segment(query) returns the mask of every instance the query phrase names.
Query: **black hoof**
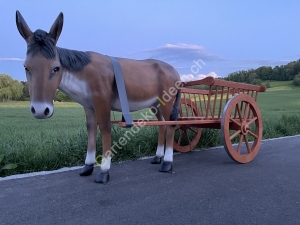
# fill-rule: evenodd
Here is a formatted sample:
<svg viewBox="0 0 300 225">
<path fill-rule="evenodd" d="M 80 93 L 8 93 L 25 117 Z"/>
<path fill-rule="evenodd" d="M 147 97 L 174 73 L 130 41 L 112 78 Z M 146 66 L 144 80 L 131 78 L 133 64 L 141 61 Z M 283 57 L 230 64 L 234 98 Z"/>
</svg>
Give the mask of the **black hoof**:
<svg viewBox="0 0 300 225">
<path fill-rule="evenodd" d="M 160 170 L 158 171 L 163 172 L 172 172 L 172 162 L 164 161 L 161 165 Z"/>
<path fill-rule="evenodd" d="M 96 176 L 95 181 L 94 179 L 95 183 L 101 183 L 106 184 L 109 180 L 109 171 L 105 172 L 100 171 Z"/>
<path fill-rule="evenodd" d="M 152 159 L 151 164 L 160 164 L 161 162 L 162 157 L 161 157 L 156 156 Z"/>
<path fill-rule="evenodd" d="M 94 165 L 83 165 L 85 166 L 81 169 L 80 176 L 88 176 L 92 174 L 94 167 Z"/>
</svg>

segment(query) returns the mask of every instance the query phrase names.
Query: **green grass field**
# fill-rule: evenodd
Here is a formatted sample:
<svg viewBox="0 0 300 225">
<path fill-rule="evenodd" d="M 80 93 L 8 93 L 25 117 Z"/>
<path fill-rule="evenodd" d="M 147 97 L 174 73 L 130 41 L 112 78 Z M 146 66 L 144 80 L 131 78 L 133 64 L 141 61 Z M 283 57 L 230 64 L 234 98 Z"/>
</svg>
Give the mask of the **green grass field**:
<svg viewBox="0 0 300 225">
<path fill-rule="evenodd" d="M 264 125 L 264 138 L 270 138 L 286 136 L 291 135 L 300 134 L 299 126 L 300 124 L 299 118 L 300 120 L 300 87 L 294 86 L 291 81 L 270 81 L 271 87 L 272 88 L 268 88 L 266 92 L 259 94 L 258 103 L 263 117 Z"/>
<path fill-rule="evenodd" d="M 19 166 L 13 170 L 0 170 L 0 176 L 44 170 L 52 170 L 67 166 L 83 165 L 86 151 L 87 139 L 85 124 L 85 116 L 83 108 L 76 103 L 55 103 L 55 110 L 54 114 L 50 119 L 44 120 L 38 120 L 32 117 L 29 108 L 29 102 L 8 102 L 4 103 L 0 103 L 0 155 L 5 155 L 0 167 L 9 163 L 15 163 Z M 300 118 L 299 114 L 300 104 L 300 87 L 293 86 L 291 82 L 271 82 L 271 87 L 264 93 L 259 93 L 258 102 L 263 118 L 264 126 L 264 139 L 298 134 L 300 133 Z M 156 146 L 157 136 L 157 127 L 143 127 L 140 132 L 125 145 L 114 157 L 114 161 L 133 159 L 148 155 L 154 155 Z M 197 148 L 204 148 L 214 146 L 221 145 L 220 130 L 204 129 L 199 143 Z M 113 140 L 118 141 L 123 136 L 126 129 L 120 128 L 115 124 L 113 127 Z M 101 134 L 99 133 L 97 141 L 97 152 L 101 155 Z M 112 119 L 120 119 L 121 115 L 118 113 L 112 113 Z M 136 119 L 141 118 L 141 112 L 135 112 L 132 116 Z"/>
<path fill-rule="evenodd" d="M 283 82 L 277 81 L 271 81 L 271 88 L 268 88 L 266 92 L 259 94 L 258 103 L 262 113 L 263 113 L 263 116 L 268 117 L 271 115 L 298 115 L 300 108 L 300 87 L 295 87 L 297 86 L 292 85 L 292 81 L 287 81 Z"/>
</svg>

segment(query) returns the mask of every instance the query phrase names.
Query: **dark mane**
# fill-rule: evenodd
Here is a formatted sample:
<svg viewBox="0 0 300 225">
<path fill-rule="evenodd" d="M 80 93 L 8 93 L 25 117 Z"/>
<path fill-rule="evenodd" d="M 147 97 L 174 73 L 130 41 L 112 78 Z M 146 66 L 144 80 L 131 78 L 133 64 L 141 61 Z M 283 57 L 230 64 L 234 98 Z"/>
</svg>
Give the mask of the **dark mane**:
<svg viewBox="0 0 300 225">
<path fill-rule="evenodd" d="M 57 47 L 55 46 L 54 41 L 51 37 L 50 34 L 42 30 L 38 29 L 33 34 L 33 43 L 27 46 L 27 54 L 34 54 L 39 51 L 43 54 L 42 55 L 48 59 L 54 59 L 56 55 L 56 49 L 59 55 L 61 65 L 70 71 L 78 71 L 82 70 L 84 66 L 85 66 L 91 62 L 90 55 L 86 52 L 71 50 L 66 49 Z"/>
<path fill-rule="evenodd" d="M 78 71 L 82 70 L 84 66 L 85 66 L 91 62 L 90 55 L 86 52 L 79 51 L 75 50 L 71 50 L 57 47 L 57 49 L 59 56 L 61 65 L 70 71 Z"/>
</svg>

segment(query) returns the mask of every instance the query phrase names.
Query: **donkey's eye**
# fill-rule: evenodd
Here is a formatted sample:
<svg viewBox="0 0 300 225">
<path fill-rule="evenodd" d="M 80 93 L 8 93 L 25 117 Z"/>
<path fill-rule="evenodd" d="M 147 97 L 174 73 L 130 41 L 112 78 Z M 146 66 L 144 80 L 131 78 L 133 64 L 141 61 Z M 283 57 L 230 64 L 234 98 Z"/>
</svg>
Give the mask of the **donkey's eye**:
<svg viewBox="0 0 300 225">
<path fill-rule="evenodd" d="M 55 67 L 51 72 L 51 73 L 55 73 L 59 71 L 60 68 L 59 67 Z"/>
<path fill-rule="evenodd" d="M 50 75 L 50 79 L 52 79 L 59 70 L 60 68 L 58 66 L 56 67 L 51 71 Z"/>
<path fill-rule="evenodd" d="M 31 73 L 27 67 L 25 65 L 24 68 L 26 73 L 26 77 L 27 76 L 31 77 Z"/>
</svg>

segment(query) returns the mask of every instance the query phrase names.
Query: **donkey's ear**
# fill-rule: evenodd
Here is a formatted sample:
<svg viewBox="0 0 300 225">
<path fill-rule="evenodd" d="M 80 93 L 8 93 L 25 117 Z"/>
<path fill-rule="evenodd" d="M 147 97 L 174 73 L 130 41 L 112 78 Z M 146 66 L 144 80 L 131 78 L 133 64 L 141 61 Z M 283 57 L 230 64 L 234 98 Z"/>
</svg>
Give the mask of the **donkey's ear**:
<svg viewBox="0 0 300 225">
<path fill-rule="evenodd" d="M 19 11 L 16 11 L 16 23 L 18 30 L 21 35 L 26 41 L 27 42 L 28 42 L 28 38 L 33 35 L 32 31 L 30 29 L 24 19 Z"/>
<path fill-rule="evenodd" d="M 51 37 L 55 40 L 55 44 L 56 44 L 61 33 L 63 26 L 63 13 L 61 12 L 55 21 L 50 29 L 49 33 Z"/>
</svg>

